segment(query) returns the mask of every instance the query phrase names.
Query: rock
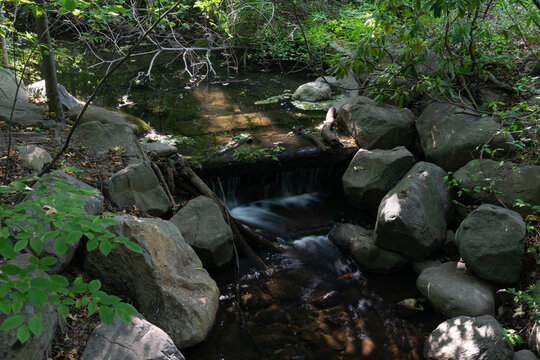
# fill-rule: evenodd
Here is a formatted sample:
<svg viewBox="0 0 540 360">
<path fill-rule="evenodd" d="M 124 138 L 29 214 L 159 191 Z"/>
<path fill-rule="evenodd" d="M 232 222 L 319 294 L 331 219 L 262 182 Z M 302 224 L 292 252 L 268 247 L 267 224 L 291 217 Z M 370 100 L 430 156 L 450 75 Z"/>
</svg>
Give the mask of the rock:
<svg viewBox="0 0 540 360">
<path fill-rule="evenodd" d="M 114 148 L 122 148 L 128 157 L 134 157 L 140 159 L 147 159 L 141 148 L 130 126 L 126 124 L 114 123 L 102 123 L 94 121 L 81 124 L 76 129 L 74 134 L 78 140 L 99 154 L 105 154 L 110 150 Z"/>
<path fill-rule="evenodd" d="M 12 104 L 16 94 L 17 90 L 17 85 L 20 79 L 17 77 L 7 69 L 0 67 L 0 89 L 3 91 L 0 91 L 0 101 L 4 101 L 4 100 L 8 103 Z M 17 102 L 29 102 L 29 93 L 27 88 L 22 81 L 17 94 Z"/>
<path fill-rule="evenodd" d="M 434 163 L 448 171 L 455 171 L 472 159 L 479 155 L 478 149 L 488 142 L 491 149 L 501 148 L 507 151 L 512 150 L 509 144 L 514 139 L 508 134 L 497 134 L 500 130 L 500 126 L 494 119 L 487 117 L 479 117 L 475 115 L 466 113 L 464 109 L 453 105 L 440 103 L 433 103 L 426 108 L 417 120 L 416 125 L 421 145 L 427 160 Z"/>
<path fill-rule="evenodd" d="M 337 120 L 338 124 L 351 134 L 359 146 L 366 149 L 391 149 L 398 146 L 403 146 L 410 147 L 413 143 L 416 135 L 416 131 L 414 126 L 415 118 L 411 111 L 386 104 L 379 104 L 367 97 L 359 96 L 347 100 L 340 108 L 337 115 Z"/>
<path fill-rule="evenodd" d="M 457 262 L 448 262 L 439 266 L 426 268 L 419 276 L 416 283 L 418 289 L 428 300 L 436 311 L 448 318 L 464 315 L 467 316 L 477 316 L 493 314 L 495 301 L 494 296 L 494 289 L 491 285 L 479 279 L 472 275 L 467 274 L 461 269 L 457 268 Z"/>
<path fill-rule="evenodd" d="M 43 116 L 44 109 L 41 107 L 34 104 L 17 101 L 12 119 L 12 123 L 18 125 L 26 127 L 34 127 L 53 128 L 57 126 L 57 123 L 53 120 L 45 120 Z M 0 98 L 0 121 L 4 122 L 8 122 L 10 118 L 13 103 L 11 101 Z"/>
<path fill-rule="evenodd" d="M 441 249 L 446 255 L 451 256 L 456 255 L 458 252 L 458 248 L 457 243 L 455 239 L 455 234 L 453 230 L 449 229 L 448 228 L 446 235 L 446 237 L 442 245 L 441 244 Z"/>
<path fill-rule="evenodd" d="M 425 162 L 416 163 L 396 186 L 383 198 L 379 207 L 375 229 L 375 242 L 377 246 L 389 250 L 398 252 L 413 260 L 420 260 L 424 259 L 441 245 L 446 236 L 447 225 L 450 219 L 450 210 L 451 198 L 443 179 L 447 173 L 436 165 Z"/>
<path fill-rule="evenodd" d="M 360 149 L 353 158 L 342 178 L 342 183 L 347 202 L 360 209 L 370 209 L 378 207 L 381 200 L 391 188 L 393 184 L 399 180 L 414 164 L 413 156 L 405 147 L 401 146 L 390 150 L 370 150 Z"/>
<path fill-rule="evenodd" d="M 502 164 L 499 162 L 489 159 L 483 159 L 481 160 L 474 160 L 458 170 L 453 174 L 453 178 L 458 180 L 462 188 L 468 190 L 463 192 L 465 199 L 477 203 L 488 203 L 500 205 L 499 199 L 508 207 L 522 215 L 526 215 L 532 213 L 532 206 L 540 205 L 540 166 L 530 165 L 522 165 L 507 161 Z M 523 206 L 517 206 L 515 202 L 519 199 L 524 202 Z"/>
<path fill-rule="evenodd" d="M 522 350 L 515 352 L 513 356 L 513 360 L 537 360 L 539 359 L 532 351 L 528 350 Z"/>
<path fill-rule="evenodd" d="M 540 328 L 539 324 L 535 322 L 530 334 L 528 344 L 529 342 L 529 348 L 538 356 L 540 356 Z"/>
<path fill-rule="evenodd" d="M 26 146 L 18 146 L 19 155 L 24 165 L 32 169 L 36 174 L 43 169 L 44 165 L 53 160 L 52 159 L 51 155 L 44 149 L 35 145 L 28 145 Z"/>
<path fill-rule="evenodd" d="M 411 265 L 416 274 L 418 275 L 424 271 L 426 269 L 430 267 L 440 266 L 442 264 L 440 260 L 437 260 L 428 259 L 424 260 L 411 262 Z"/>
<path fill-rule="evenodd" d="M 134 206 L 147 213 L 153 216 L 160 216 L 166 213 L 169 209 L 169 200 L 156 175 L 149 164 L 145 161 L 137 164 L 131 165 L 114 174 L 103 183 L 103 194 L 112 202 L 114 206 L 120 209 L 128 209 Z"/>
<path fill-rule="evenodd" d="M 327 100 L 329 100 L 331 96 L 331 89 L 329 85 L 323 82 L 309 82 L 298 87 L 292 96 L 293 100 L 311 102 L 317 102 Z"/>
<path fill-rule="evenodd" d="M 484 204 L 472 212 L 461 224 L 456 235 L 458 239 L 460 253 L 463 260 L 480 278 L 490 281 L 501 283 L 514 283 L 519 280 L 524 250 L 524 242 L 526 231 L 526 225 L 519 214 L 511 210 L 488 204 Z"/>
<path fill-rule="evenodd" d="M 490 315 L 474 317 L 461 316 L 450 319 L 440 324 L 430 335 L 425 344 L 424 353 L 426 359 L 433 360 L 511 360 L 513 356 L 513 349 L 508 342 L 503 336 L 503 330 L 500 324 Z"/>
<path fill-rule="evenodd" d="M 58 83 L 58 90 L 60 99 L 60 103 L 61 103 L 64 110 L 65 111 L 69 110 L 74 107 L 79 106 L 79 101 L 73 96 L 67 92 L 66 88 L 62 85 Z M 28 89 L 31 96 L 37 96 L 46 97 L 46 93 L 45 80 L 41 80 L 29 85 Z"/>
<path fill-rule="evenodd" d="M 98 251 L 88 252 L 84 260 L 84 267 L 91 276 L 99 279 L 105 284 L 128 296 L 147 320 L 164 330 L 172 339 L 178 348 L 193 346 L 204 339 L 213 325 L 219 302 L 219 291 L 216 284 L 203 268 L 199 259 L 191 247 L 186 243 L 177 227 L 170 222 L 159 219 L 138 218 L 126 215 L 119 218 L 120 224 L 108 228 L 119 236 L 125 236 L 140 246 L 143 250 L 142 254 L 129 251 L 124 245 L 112 250 L 106 258 Z"/>
<path fill-rule="evenodd" d="M 138 137 L 151 129 L 149 125 L 139 118 L 122 112 L 109 110 L 99 107 L 93 106 L 87 108 L 81 120 L 81 124 L 87 123 L 95 121 L 104 124 L 118 124 L 123 125 L 127 124 Z M 75 120 L 84 106 L 77 106 L 69 109 L 68 115 L 70 119 Z"/>
<path fill-rule="evenodd" d="M 337 247 L 351 254 L 358 265 L 370 271 L 377 272 L 390 272 L 401 268 L 409 263 L 408 259 L 397 253 L 379 248 L 375 244 L 372 232 L 367 230 L 362 227 L 349 224 L 344 224 L 330 231 L 328 236 Z"/>
<path fill-rule="evenodd" d="M 26 301 L 19 314 L 25 317 L 26 320 L 30 319 L 39 311 L 42 315 L 42 333 L 38 336 L 32 335 L 23 345 L 18 341 L 16 329 L 6 331 L 1 329 L 0 344 L 0 354 L 4 360 L 25 360 L 29 359 L 38 360 L 43 360 L 47 359 L 47 354 L 51 354 L 52 342 L 54 338 L 58 321 L 58 316 L 55 308 L 51 303 L 47 302 L 42 309 L 37 309 Z M 30 254 L 19 254 L 15 260 L 8 261 L 8 263 L 24 268 L 30 264 L 28 260 Z M 44 272 L 38 270 L 29 275 L 33 278 L 40 277 L 48 278 Z M 0 312 L 0 325 L 7 317 L 4 313 Z"/>
<path fill-rule="evenodd" d="M 130 322 L 124 322 L 116 317 L 111 325 L 107 325 L 103 323 L 99 324 L 92 332 L 80 360 L 145 360 L 149 359 L 156 360 L 184 360 L 185 358 L 176 347 L 171 339 L 163 330 L 147 321 L 140 313 L 138 316 L 133 316 Z"/>
<path fill-rule="evenodd" d="M 157 142 L 153 142 L 145 143 L 141 144 L 142 150 L 147 154 L 153 159 L 167 158 L 178 153 L 178 149 L 174 146 L 163 142 L 155 141 Z"/>
<path fill-rule="evenodd" d="M 506 90 L 502 88 L 495 86 L 483 86 L 478 89 L 477 94 L 481 99 L 484 104 L 488 105 L 493 102 L 502 102 L 509 105 L 513 100 L 513 95 Z"/>
<path fill-rule="evenodd" d="M 25 197 L 25 201 L 29 200 L 33 200 L 39 197 L 50 195 L 56 193 L 55 186 L 50 182 L 57 181 L 69 185 L 74 186 L 75 188 L 93 191 L 94 195 L 79 195 L 76 197 L 84 201 L 82 208 L 85 212 L 91 215 L 101 214 L 104 201 L 103 195 L 96 189 L 82 182 L 67 173 L 57 173 L 47 174 L 43 176 L 47 188 L 42 191 L 39 190 L 43 183 L 42 181 L 35 183 L 33 189 L 37 192 L 29 194 Z M 48 273 L 53 274 L 61 273 L 71 262 L 80 243 L 80 240 L 69 244 L 68 250 L 62 255 L 58 255 L 54 249 L 54 240 L 45 241 L 43 250 L 41 256 L 53 256 L 57 258 L 57 263 L 50 267 Z M 48 222 L 44 222 L 36 216 L 35 219 L 44 225 L 43 233 L 51 231 L 51 224 Z M 69 198 L 74 196 L 66 194 Z"/>
<path fill-rule="evenodd" d="M 323 77 L 319 77 L 314 81 L 317 82 L 326 84 L 330 86 L 335 86 L 338 82 L 337 78 L 333 76 L 321 76 Z"/>
<path fill-rule="evenodd" d="M 220 266 L 229 262 L 233 256 L 233 233 L 230 227 L 225 221 L 218 205 L 211 199 L 205 196 L 200 196 L 190 200 L 188 204 L 177 212 L 170 220 L 175 225 L 178 227 L 187 243 L 191 245 L 205 265 L 210 264 L 216 266 Z"/>
</svg>

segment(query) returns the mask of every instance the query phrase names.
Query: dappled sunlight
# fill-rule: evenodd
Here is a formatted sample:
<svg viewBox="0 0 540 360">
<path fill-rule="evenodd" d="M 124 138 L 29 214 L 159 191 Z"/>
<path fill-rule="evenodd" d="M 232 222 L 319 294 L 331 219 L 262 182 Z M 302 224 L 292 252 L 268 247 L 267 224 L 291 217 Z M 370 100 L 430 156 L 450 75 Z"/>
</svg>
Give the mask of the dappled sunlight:
<svg viewBox="0 0 540 360">
<path fill-rule="evenodd" d="M 400 216 L 402 210 L 397 193 L 394 193 L 384 201 L 384 205 L 382 209 L 381 208 L 381 213 L 385 221 L 388 222 L 392 221 Z"/>
</svg>

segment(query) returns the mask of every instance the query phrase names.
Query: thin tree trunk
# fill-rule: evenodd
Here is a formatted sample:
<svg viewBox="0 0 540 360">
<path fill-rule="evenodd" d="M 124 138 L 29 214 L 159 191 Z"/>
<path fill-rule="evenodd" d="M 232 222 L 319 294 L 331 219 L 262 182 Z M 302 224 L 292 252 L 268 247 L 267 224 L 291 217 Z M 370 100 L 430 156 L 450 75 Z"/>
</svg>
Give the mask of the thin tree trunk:
<svg viewBox="0 0 540 360">
<path fill-rule="evenodd" d="M 36 0 L 36 5 L 42 8 L 42 14 L 38 17 L 36 17 L 36 32 L 39 39 L 41 53 L 42 55 L 42 74 L 45 80 L 46 89 L 46 93 L 48 101 L 49 111 L 56 115 L 55 121 L 60 122 L 64 121 L 63 111 L 59 95 L 54 54 L 54 53 L 50 36 L 45 0 Z"/>
<path fill-rule="evenodd" d="M 8 54 L 7 49 L 7 45 L 6 40 L 4 36 L 0 36 L 0 51 L 1 49 L 0 58 L 0 66 L 2 66 L 7 68 L 9 64 Z M 0 23 L 1 25 L 4 21 L 3 11 L 2 9 L 3 5 L 3 1 L 1 1 L 0 4 Z"/>
</svg>

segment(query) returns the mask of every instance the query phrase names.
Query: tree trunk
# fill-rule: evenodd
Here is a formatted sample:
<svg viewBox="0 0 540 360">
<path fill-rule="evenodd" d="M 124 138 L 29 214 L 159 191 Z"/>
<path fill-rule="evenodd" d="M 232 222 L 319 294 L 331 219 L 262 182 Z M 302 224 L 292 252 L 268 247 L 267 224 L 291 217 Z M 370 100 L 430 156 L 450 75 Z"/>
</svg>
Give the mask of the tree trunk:
<svg viewBox="0 0 540 360">
<path fill-rule="evenodd" d="M 48 99 L 49 112 L 55 114 L 55 120 L 59 122 L 64 121 L 63 111 L 59 95 L 54 54 L 50 37 L 48 21 L 46 9 L 46 0 L 36 0 L 36 6 L 41 7 L 42 9 L 42 14 L 36 17 L 36 31 L 39 41 L 42 58 L 42 64 L 41 68 L 43 77 L 45 80 L 47 100 Z"/>
<path fill-rule="evenodd" d="M 7 68 L 9 64 L 9 62 L 7 50 L 7 45 L 5 37 L 0 35 L 0 52 L 1 50 L 0 57 L 0 66 Z M 3 11 L 2 9 L 3 5 L 3 1 L 1 2 L 0 3 L 0 23 L 1 25 L 4 21 Z"/>
</svg>

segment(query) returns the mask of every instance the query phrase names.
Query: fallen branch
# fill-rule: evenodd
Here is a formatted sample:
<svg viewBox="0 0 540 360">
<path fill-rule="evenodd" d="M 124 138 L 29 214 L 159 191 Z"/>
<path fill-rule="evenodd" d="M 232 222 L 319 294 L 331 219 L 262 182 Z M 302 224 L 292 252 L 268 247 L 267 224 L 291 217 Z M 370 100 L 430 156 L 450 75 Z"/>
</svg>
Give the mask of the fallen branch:
<svg viewBox="0 0 540 360">
<path fill-rule="evenodd" d="M 344 146 L 339 140 L 338 136 L 332 131 L 335 125 L 336 117 L 336 111 L 334 107 L 335 106 L 331 106 L 326 114 L 326 118 L 321 129 L 321 134 L 324 142 L 329 145 L 333 148 L 339 148 Z"/>
<path fill-rule="evenodd" d="M 166 193 L 170 203 L 171 209 L 175 209 L 176 203 L 167 183 L 164 178 L 159 168 L 155 163 L 151 161 L 150 163 L 152 168 L 153 169 L 161 184 Z"/>
<path fill-rule="evenodd" d="M 266 236 L 258 232 L 247 225 L 242 223 L 235 219 L 234 219 L 240 231 L 248 238 L 256 244 L 262 248 L 273 251 L 278 252 L 283 252 L 285 249 L 271 240 Z"/>
<path fill-rule="evenodd" d="M 322 151 L 326 151 L 330 149 L 330 147 L 325 145 L 318 137 L 310 133 L 308 133 L 301 128 L 299 128 L 295 131 L 298 135 L 302 136 L 311 142 Z"/>
</svg>

